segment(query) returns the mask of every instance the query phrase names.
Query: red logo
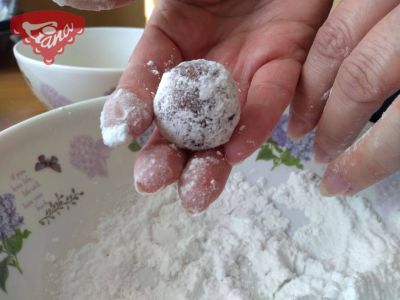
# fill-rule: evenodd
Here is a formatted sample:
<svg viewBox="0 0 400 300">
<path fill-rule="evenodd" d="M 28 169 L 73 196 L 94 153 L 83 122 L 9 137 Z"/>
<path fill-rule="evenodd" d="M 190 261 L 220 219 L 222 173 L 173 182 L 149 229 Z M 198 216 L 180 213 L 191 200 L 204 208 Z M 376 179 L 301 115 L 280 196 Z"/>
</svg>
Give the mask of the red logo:
<svg viewBox="0 0 400 300">
<path fill-rule="evenodd" d="M 11 20 L 11 32 L 19 36 L 23 39 L 23 43 L 27 45 L 31 45 L 35 53 L 44 57 L 44 63 L 49 64 L 54 64 L 55 56 L 63 53 L 66 46 L 73 43 L 77 35 L 81 35 L 84 31 L 84 18 L 78 15 L 60 11 L 36 11 L 15 16 Z"/>
</svg>

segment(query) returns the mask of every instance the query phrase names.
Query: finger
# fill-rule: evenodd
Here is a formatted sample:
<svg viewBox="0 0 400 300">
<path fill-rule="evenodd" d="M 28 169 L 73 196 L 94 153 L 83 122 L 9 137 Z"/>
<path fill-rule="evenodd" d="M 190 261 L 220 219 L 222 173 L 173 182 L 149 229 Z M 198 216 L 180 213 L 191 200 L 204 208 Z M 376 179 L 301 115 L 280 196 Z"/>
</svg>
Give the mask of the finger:
<svg viewBox="0 0 400 300">
<path fill-rule="evenodd" d="M 328 18 L 324 25 L 320 28 L 304 65 L 296 96 L 291 106 L 288 130 L 289 135 L 293 138 L 298 139 L 311 130 L 317 124 L 329 95 L 338 70 L 344 59 L 350 54 L 352 50 L 367 33 L 370 29 L 400 2 L 396 0 L 381 1 L 378 6 L 375 0 L 367 0 L 363 1 L 353 0 L 343 0 Z"/>
<path fill-rule="evenodd" d="M 179 193 L 182 205 L 186 210 L 192 213 L 197 213 L 206 209 L 212 202 L 216 200 L 223 190 L 230 173 L 232 167 L 225 159 L 223 153 L 218 150 L 209 150 L 202 152 L 198 152 L 190 159 L 181 176 L 179 182 Z"/>
<path fill-rule="evenodd" d="M 97 11 L 104 10 L 108 10 L 119 7 L 123 6 L 131 2 L 133 2 L 133 0 L 95 0 L 97 1 L 89 0 L 53 0 L 53 2 L 54 2 L 61 6 L 70 6 L 77 9 L 86 10 Z"/>
<path fill-rule="evenodd" d="M 400 96 L 392 104 L 379 121 L 358 141 L 350 148 L 335 160 L 329 164 L 320 187 L 322 195 L 330 195 L 343 194 L 341 195 L 353 194 L 367 187 L 400 169 Z"/>
<path fill-rule="evenodd" d="M 185 152 L 176 148 L 173 144 L 162 138 L 157 129 L 156 129 L 145 147 L 139 152 L 134 164 L 134 182 L 137 191 L 141 193 L 155 193 L 163 189 L 167 186 L 177 181 L 181 174 L 185 166 L 187 157 Z"/>
<path fill-rule="evenodd" d="M 344 62 L 339 71 L 333 87 L 331 95 L 318 125 L 314 150 L 316 159 L 321 162 L 327 162 L 334 158 L 348 147 L 354 140 L 372 115 L 382 104 L 384 100 L 400 88 L 400 56 L 400 32 L 398 28 L 400 24 L 400 6 L 398 6 L 373 28 L 359 44 Z"/>
<path fill-rule="evenodd" d="M 110 146 L 114 146 L 125 143 L 130 140 L 132 136 L 136 137 L 142 134 L 151 124 L 153 119 L 152 102 L 161 77 L 165 70 L 174 66 L 182 59 L 178 49 L 172 41 L 159 29 L 150 23 L 146 28 L 142 38 L 141 38 L 131 57 L 128 65 L 119 82 L 116 91 L 106 100 L 101 117 L 101 126 L 104 143 Z"/>
<path fill-rule="evenodd" d="M 240 121 L 231 139 L 225 146 L 225 152 L 227 160 L 232 164 L 238 163 L 250 155 L 262 145 L 271 133 L 283 112 L 293 97 L 301 68 L 301 64 L 297 61 L 290 59 L 283 59 L 269 62 L 258 70 L 254 76 L 249 89 L 247 98 L 247 102 L 242 112 Z"/>
</svg>

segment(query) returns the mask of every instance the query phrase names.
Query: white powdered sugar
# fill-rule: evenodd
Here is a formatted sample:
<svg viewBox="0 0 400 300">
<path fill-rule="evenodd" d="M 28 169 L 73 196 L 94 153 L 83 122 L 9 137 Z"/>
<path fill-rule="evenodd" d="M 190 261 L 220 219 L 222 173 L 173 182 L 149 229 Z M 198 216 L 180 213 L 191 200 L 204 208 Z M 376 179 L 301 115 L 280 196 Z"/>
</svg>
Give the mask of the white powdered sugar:
<svg viewBox="0 0 400 300">
<path fill-rule="evenodd" d="M 111 147 L 126 143 L 129 139 L 129 128 L 126 122 L 122 122 L 122 123 L 107 127 L 108 126 L 104 126 L 104 111 L 102 111 L 100 116 L 100 120 L 102 135 L 103 140 L 104 144 Z"/>
<path fill-rule="evenodd" d="M 147 121 L 151 117 L 148 111 L 149 109 L 147 104 L 130 91 L 125 89 L 117 89 L 107 100 L 100 116 L 100 126 L 104 144 L 111 147 L 126 143 L 130 141 L 131 132 L 142 123 Z"/>
<path fill-rule="evenodd" d="M 160 77 L 161 74 L 157 66 L 153 60 L 149 60 L 146 64 L 147 67 L 150 72 L 154 75 L 158 77 Z"/>
<path fill-rule="evenodd" d="M 306 171 L 291 175 L 287 183 L 275 188 L 266 189 L 264 182 L 254 186 L 237 174 L 231 177 L 220 199 L 212 204 L 207 211 L 194 217 L 188 214 L 181 208 L 175 188 L 168 188 L 161 193 L 147 198 L 135 194 L 135 200 L 102 220 L 94 234 L 95 241 L 69 253 L 63 265 L 58 299 L 64 300 L 92 299 L 101 300 L 120 299 L 150 300 L 167 299 L 223 299 L 332 300 L 392 300 L 400 298 L 400 251 L 396 240 L 388 233 L 368 202 L 360 197 L 324 198 L 318 192 L 318 179 L 311 172 Z M 304 214 L 308 222 L 291 222 L 296 214 Z"/>
<path fill-rule="evenodd" d="M 159 130 L 165 137 L 179 147 L 194 150 L 204 150 L 217 147 L 228 142 L 240 118 L 240 102 L 236 85 L 229 72 L 224 66 L 216 62 L 201 59 L 183 62 L 169 71 L 164 73 L 154 99 L 154 111 Z"/>
</svg>

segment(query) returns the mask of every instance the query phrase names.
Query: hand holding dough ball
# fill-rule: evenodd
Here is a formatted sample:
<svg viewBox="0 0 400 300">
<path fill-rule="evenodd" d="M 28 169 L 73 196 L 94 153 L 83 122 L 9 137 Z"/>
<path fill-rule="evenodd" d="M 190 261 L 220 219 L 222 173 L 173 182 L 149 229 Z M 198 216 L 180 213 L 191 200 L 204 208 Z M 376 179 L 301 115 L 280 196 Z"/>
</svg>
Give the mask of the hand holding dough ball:
<svg viewBox="0 0 400 300">
<path fill-rule="evenodd" d="M 158 128 L 163 136 L 181 148 L 193 150 L 203 150 L 215 148 L 228 142 L 240 118 L 240 103 L 236 85 L 229 73 L 224 66 L 216 62 L 201 59 L 183 62 L 163 75 L 154 100 L 154 111 Z"/>
</svg>

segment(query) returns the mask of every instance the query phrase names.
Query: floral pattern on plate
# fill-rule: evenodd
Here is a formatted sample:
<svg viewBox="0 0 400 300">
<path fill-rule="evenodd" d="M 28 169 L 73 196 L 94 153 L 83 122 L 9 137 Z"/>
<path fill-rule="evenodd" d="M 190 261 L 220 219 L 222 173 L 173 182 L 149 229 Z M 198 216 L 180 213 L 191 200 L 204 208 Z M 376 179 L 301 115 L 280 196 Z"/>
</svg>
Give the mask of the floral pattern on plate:
<svg viewBox="0 0 400 300">
<path fill-rule="evenodd" d="M 95 140 L 95 139 L 87 135 L 75 136 L 70 143 L 69 158 L 71 164 L 78 170 L 86 174 L 90 178 L 94 178 L 95 176 L 104 177 L 108 177 L 107 164 L 107 160 L 109 157 L 112 149 L 104 145 L 102 139 Z"/>
<path fill-rule="evenodd" d="M 30 231 L 21 229 L 25 219 L 17 213 L 15 203 L 15 195 L 7 193 L 0 195 L 0 237 L 1 241 L 0 246 L 0 289 L 7 293 L 6 284 L 9 274 L 9 268 L 16 268 L 22 275 L 22 270 L 17 257 L 23 246 L 23 240 L 28 238 Z"/>
<path fill-rule="evenodd" d="M 50 158 L 46 158 L 46 156 L 44 155 L 40 155 L 38 158 L 38 162 L 36 162 L 35 167 L 35 172 L 40 171 L 47 168 L 51 169 L 56 172 L 61 173 L 62 171 L 60 163 L 59 165 L 58 158 L 55 156 L 51 156 Z"/>
<path fill-rule="evenodd" d="M 68 105 L 73 103 L 73 101 L 72 101 L 66 97 L 61 95 L 52 87 L 46 84 L 42 83 L 40 87 L 40 91 L 43 96 L 48 102 L 52 108 L 57 108 Z"/>
<path fill-rule="evenodd" d="M 312 158 L 312 154 L 313 144 L 315 136 L 315 132 L 313 131 L 306 135 L 300 140 L 297 142 L 292 141 L 287 134 L 288 116 L 284 114 L 278 123 L 270 138 L 261 148 L 256 159 L 261 160 L 272 161 L 273 165 L 272 170 L 282 165 L 285 165 L 289 167 L 295 167 L 300 169 L 304 168 L 303 162 L 309 162 Z"/>
<path fill-rule="evenodd" d="M 84 192 L 78 192 L 73 188 L 72 187 L 71 192 L 72 193 L 65 195 L 56 193 L 55 195 L 56 199 L 53 203 L 51 201 L 47 203 L 48 206 L 45 211 L 45 216 L 38 221 L 41 225 L 49 225 L 51 221 L 55 219 L 56 217 L 61 215 L 62 210 L 66 209 L 69 210 L 71 206 L 77 205 L 77 201 L 81 198 L 80 197 L 84 195 Z"/>
</svg>

